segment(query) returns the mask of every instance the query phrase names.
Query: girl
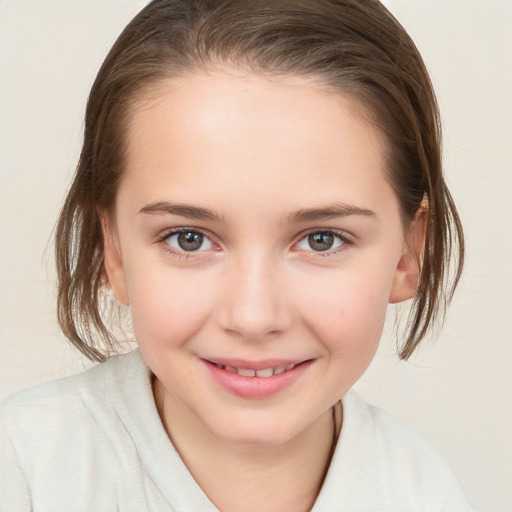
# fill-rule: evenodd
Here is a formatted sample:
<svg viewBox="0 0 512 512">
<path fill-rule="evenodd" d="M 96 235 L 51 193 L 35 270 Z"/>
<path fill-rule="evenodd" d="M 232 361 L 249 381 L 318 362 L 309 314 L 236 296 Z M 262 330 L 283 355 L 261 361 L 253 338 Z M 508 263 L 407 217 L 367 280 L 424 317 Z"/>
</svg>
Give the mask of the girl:
<svg viewBox="0 0 512 512">
<path fill-rule="evenodd" d="M 431 447 L 380 410 L 367 405 L 350 389 L 372 361 L 381 335 L 387 304 L 413 299 L 407 332 L 399 355 L 410 357 L 455 289 L 462 266 L 463 244 L 461 225 L 441 172 L 439 119 L 434 95 L 423 63 L 409 36 L 376 0 L 154 0 L 127 26 L 107 57 L 92 88 L 87 109 L 83 149 L 76 175 L 59 218 L 56 240 L 59 322 L 69 340 L 92 360 L 105 362 L 84 373 L 13 395 L 2 404 L 2 464 L 0 504 L 6 510 L 342 511 L 472 510 L 456 479 Z M 129 306 L 138 349 L 126 355 L 106 358 L 116 351 L 115 327 L 108 320 L 119 303 Z"/>
</svg>

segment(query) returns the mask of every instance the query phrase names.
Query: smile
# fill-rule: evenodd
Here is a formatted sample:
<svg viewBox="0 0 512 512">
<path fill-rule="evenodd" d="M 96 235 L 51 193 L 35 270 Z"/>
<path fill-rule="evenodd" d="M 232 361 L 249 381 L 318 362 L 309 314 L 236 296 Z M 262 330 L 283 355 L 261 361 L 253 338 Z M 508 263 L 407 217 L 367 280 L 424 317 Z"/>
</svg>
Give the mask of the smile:
<svg viewBox="0 0 512 512">
<path fill-rule="evenodd" d="M 216 363 L 212 363 L 218 368 L 233 373 L 237 374 L 244 377 L 252 377 L 267 378 L 284 373 L 285 372 L 293 369 L 297 364 L 291 364 L 284 366 L 274 368 L 270 367 L 269 368 L 259 369 L 237 368 L 232 366 Z"/>
<path fill-rule="evenodd" d="M 264 399 L 278 394 L 288 388 L 292 387 L 314 363 L 314 359 L 289 361 L 283 360 L 275 360 L 255 361 L 232 359 L 201 359 L 212 379 L 225 390 L 234 395 L 247 399 Z"/>
</svg>

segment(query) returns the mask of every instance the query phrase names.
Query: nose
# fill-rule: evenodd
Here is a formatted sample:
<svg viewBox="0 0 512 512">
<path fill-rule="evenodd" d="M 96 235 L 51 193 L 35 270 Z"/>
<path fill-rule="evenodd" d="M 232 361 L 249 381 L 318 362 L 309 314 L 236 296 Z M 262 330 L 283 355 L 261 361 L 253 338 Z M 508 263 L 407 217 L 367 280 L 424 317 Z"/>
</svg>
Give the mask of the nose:
<svg viewBox="0 0 512 512">
<path fill-rule="evenodd" d="M 277 264 L 255 257 L 238 264 L 234 264 L 224 277 L 223 294 L 219 306 L 219 324 L 224 331 L 248 341 L 256 341 L 265 340 L 276 336 L 289 329 L 293 321 L 293 314 L 284 277 Z"/>
</svg>

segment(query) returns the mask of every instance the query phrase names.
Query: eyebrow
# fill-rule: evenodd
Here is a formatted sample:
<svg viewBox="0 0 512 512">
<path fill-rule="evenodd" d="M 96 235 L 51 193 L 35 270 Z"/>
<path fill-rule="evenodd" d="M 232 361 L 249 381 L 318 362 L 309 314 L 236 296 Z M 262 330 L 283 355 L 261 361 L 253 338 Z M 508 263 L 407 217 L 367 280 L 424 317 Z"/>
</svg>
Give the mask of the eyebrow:
<svg viewBox="0 0 512 512">
<path fill-rule="evenodd" d="M 162 215 L 166 214 L 175 215 L 191 219 L 204 220 L 221 221 L 221 217 L 217 213 L 212 210 L 205 208 L 182 204 L 163 202 L 157 202 L 144 206 L 138 213 L 150 215 Z"/>
<path fill-rule="evenodd" d="M 307 209 L 301 209 L 293 213 L 288 217 L 288 221 L 292 223 L 309 222 L 313 221 L 334 219 L 357 215 L 357 216 L 374 217 L 377 215 L 371 210 L 354 206 L 341 204 L 334 204 L 323 207 Z"/>
<path fill-rule="evenodd" d="M 339 204 L 334 204 L 320 207 L 298 210 L 290 214 L 287 219 L 289 223 L 311 222 L 313 221 L 334 219 L 357 215 L 369 217 L 374 217 L 375 213 L 370 210 L 349 205 Z M 200 220 L 207 220 L 221 222 L 223 218 L 214 211 L 210 209 L 183 204 L 164 202 L 156 202 L 145 206 L 139 210 L 139 213 L 149 215 L 175 215 L 191 219 Z"/>
</svg>

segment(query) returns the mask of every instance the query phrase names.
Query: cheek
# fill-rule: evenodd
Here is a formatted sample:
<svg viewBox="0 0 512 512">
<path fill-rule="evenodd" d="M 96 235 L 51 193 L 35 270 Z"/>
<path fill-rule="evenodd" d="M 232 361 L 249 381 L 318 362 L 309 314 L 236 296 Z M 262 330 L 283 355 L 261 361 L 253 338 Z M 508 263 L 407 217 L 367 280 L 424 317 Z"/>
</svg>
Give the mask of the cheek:
<svg viewBox="0 0 512 512">
<path fill-rule="evenodd" d="M 307 287 L 309 291 L 307 295 L 302 294 L 302 303 L 303 319 L 310 329 L 315 331 L 328 347 L 331 353 L 345 353 L 353 351 L 367 352 L 373 354 L 379 341 L 383 328 L 392 278 L 382 278 L 387 274 L 365 267 L 361 269 L 346 269 L 333 275 L 329 274 L 316 279 L 314 286 Z"/>
<path fill-rule="evenodd" d="M 134 272 L 129 272 L 127 279 L 134 333 L 139 344 L 168 345 L 178 346 L 196 333 L 207 321 L 211 312 L 211 305 L 214 301 L 215 284 L 211 278 L 207 279 L 195 273 L 179 271 L 169 266 L 146 267 L 146 272 L 139 272 L 136 267 Z"/>
</svg>

